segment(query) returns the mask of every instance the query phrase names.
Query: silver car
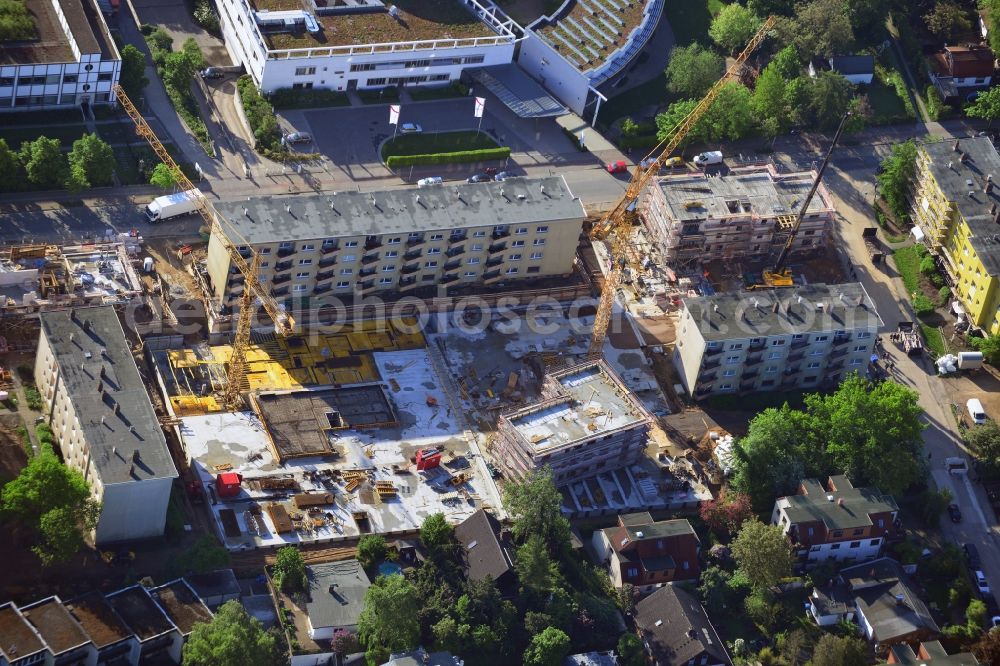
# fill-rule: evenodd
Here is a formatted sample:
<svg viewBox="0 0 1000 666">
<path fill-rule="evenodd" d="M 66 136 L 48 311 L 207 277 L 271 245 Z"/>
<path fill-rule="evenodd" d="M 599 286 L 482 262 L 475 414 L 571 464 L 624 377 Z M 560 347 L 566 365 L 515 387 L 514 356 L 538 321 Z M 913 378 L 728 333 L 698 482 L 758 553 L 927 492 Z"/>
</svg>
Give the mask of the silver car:
<svg viewBox="0 0 1000 666">
<path fill-rule="evenodd" d="M 287 144 L 310 143 L 312 142 L 312 138 L 310 134 L 305 132 L 293 132 L 285 135 L 283 138 L 283 142 Z"/>
</svg>

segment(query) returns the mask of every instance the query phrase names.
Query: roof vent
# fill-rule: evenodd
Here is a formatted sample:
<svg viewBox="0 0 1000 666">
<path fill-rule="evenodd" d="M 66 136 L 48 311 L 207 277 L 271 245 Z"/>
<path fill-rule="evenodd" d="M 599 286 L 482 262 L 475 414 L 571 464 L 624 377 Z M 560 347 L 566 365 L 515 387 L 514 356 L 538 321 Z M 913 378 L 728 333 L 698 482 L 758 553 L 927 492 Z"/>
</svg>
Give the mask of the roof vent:
<svg viewBox="0 0 1000 666">
<path fill-rule="evenodd" d="M 693 638 L 692 639 L 697 637 L 697 632 L 694 628 L 687 630 L 686 634 L 689 638 Z"/>
<path fill-rule="evenodd" d="M 248 207 L 244 206 L 243 208 L 243 212 L 245 216 L 249 217 L 249 211 Z"/>
<path fill-rule="evenodd" d="M 960 152 L 959 147 L 960 143 L 958 139 L 957 138 L 953 145 L 953 151 L 958 152 Z"/>
<path fill-rule="evenodd" d="M 658 619 L 653 625 L 658 627 L 662 625 L 663 624 L 663 620 Z"/>
<path fill-rule="evenodd" d="M 829 493 L 826 497 L 827 501 L 832 502 L 836 499 L 835 498 L 834 495 L 830 494 Z"/>
<path fill-rule="evenodd" d="M 641 531 L 637 531 L 636 533 L 636 537 L 640 539 L 641 539 L 644 537 L 644 533 Z"/>
<path fill-rule="evenodd" d="M 88 350 L 84 352 L 84 356 L 87 360 L 88 359 L 92 358 L 92 352 L 91 352 Z"/>
<path fill-rule="evenodd" d="M 949 161 L 947 166 L 949 170 L 953 168 L 953 162 L 951 161 Z"/>
<path fill-rule="evenodd" d="M 545 189 L 544 185 L 540 185 L 540 193 L 544 195 L 545 193 Z"/>
<path fill-rule="evenodd" d="M 718 312 L 719 308 L 718 304 L 717 303 L 713 303 L 712 308 L 713 308 L 713 312 Z"/>
</svg>

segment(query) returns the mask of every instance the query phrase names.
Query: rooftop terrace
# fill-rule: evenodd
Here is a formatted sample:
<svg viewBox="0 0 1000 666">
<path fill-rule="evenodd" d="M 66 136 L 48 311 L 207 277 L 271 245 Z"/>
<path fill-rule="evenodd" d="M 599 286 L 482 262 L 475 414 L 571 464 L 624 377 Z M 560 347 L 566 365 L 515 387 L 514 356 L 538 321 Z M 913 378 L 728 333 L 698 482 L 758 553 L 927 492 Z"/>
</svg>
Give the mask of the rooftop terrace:
<svg viewBox="0 0 1000 666">
<path fill-rule="evenodd" d="M 21 609 L 22 614 L 36 629 L 55 656 L 59 655 L 89 642 L 89 638 L 63 604 L 56 597 L 51 597 Z"/>
<path fill-rule="evenodd" d="M 66 607 L 87 633 L 97 649 L 101 649 L 130 637 L 133 633 L 121 620 L 100 592 L 94 591 L 66 603 Z"/>
<path fill-rule="evenodd" d="M 595 70 L 630 41 L 633 32 L 642 22 L 647 0 L 573 0 L 565 11 L 550 22 L 543 19 L 530 27 L 581 71 Z"/>
<path fill-rule="evenodd" d="M 0 42 L 0 65 L 21 64 L 38 64 L 75 62 L 76 58 L 51 0 L 25 0 L 26 7 L 34 23 L 38 38 L 33 40 Z M 60 6 L 74 39 L 82 53 L 99 53 L 110 58 L 111 51 L 103 22 L 91 0 L 56 0 Z"/>
<path fill-rule="evenodd" d="M 184 636 L 190 634 L 196 624 L 211 622 L 212 614 L 198 596 L 184 580 L 179 579 L 152 590 L 151 593 L 173 623 Z"/>
<path fill-rule="evenodd" d="M 106 597 L 108 602 L 140 641 L 145 641 L 159 636 L 172 630 L 173 626 L 162 610 L 153 600 L 145 588 L 137 585 L 111 594 Z"/>
<path fill-rule="evenodd" d="M 8 603 L 0 607 L 0 635 L 3 639 L 0 643 L 0 655 L 4 656 L 9 662 L 24 658 L 43 650 L 45 646 L 33 629 L 13 605 Z"/>
</svg>

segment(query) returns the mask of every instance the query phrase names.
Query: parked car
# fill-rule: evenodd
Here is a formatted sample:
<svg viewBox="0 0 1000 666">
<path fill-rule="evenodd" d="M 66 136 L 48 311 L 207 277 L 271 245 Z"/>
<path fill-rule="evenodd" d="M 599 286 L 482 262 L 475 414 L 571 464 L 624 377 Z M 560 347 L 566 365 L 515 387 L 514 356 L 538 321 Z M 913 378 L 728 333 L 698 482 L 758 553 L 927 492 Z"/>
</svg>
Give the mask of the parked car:
<svg viewBox="0 0 1000 666">
<path fill-rule="evenodd" d="M 989 595 L 991 592 L 989 585 L 984 573 L 980 570 L 975 570 L 974 575 L 977 587 L 981 595 Z"/>
<path fill-rule="evenodd" d="M 443 184 L 443 178 L 438 176 L 433 177 L 429 177 L 423 178 L 417 181 L 417 184 L 419 188 L 434 186 Z"/>
<path fill-rule="evenodd" d="M 422 128 L 419 124 L 411 123 L 403 123 L 399 128 L 399 132 L 402 134 L 418 134 L 423 132 Z"/>
<path fill-rule="evenodd" d="M 309 133 L 303 132 L 292 132 L 283 136 L 283 142 L 286 144 L 291 144 L 308 143 L 312 142 L 312 137 Z"/>
<path fill-rule="evenodd" d="M 492 179 L 488 175 L 484 174 L 475 174 L 467 178 L 466 183 L 477 183 L 490 182 Z"/>
<path fill-rule="evenodd" d="M 951 503 L 947 508 L 950 518 L 953 523 L 958 523 L 962 522 L 962 516 L 960 508 L 957 504 Z"/>
<path fill-rule="evenodd" d="M 986 422 L 987 418 L 985 411 L 980 400 L 975 398 L 972 398 L 967 401 L 967 410 L 973 423 L 977 425 L 980 425 Z"/>
<path fill-rule="evenodd" d="M 514 175 L 506 171 L 501 171 L 494 176 L 494 181 L 501 182 L 507 179 L 514 177 Z"/>
<path fill-rule="evenodd" d="M 967 543 L 962 546 L 968 565 L 974 569 L 978 569 L 981 565 L 981 561 L 976 546 L 970 543 Z"/>
<path fill-rule="evenodd" d="M 675 156 L 667 159 L 664 163 L 664 168 L 676 168 L 684 166 L 684 161 L 682 157 Z"/>
<path fill-rule="evenodd" d="M 207 67 L 199 73 L 203 79 L 214 79 L 223 78 L 226 72 L 222 68 L 216 67 Z"/>
<path fill-rule="evenodd" d="M 622 173 L 626 173 L 628 170 L 628 165 L 624 160 L 620 160 L 615 162 L 606 164 L 606 168 L 609 173 L 613 174 Z"/>
<path fill-rule="evenodd" d="M 640 166 L 643 170 L 647 169 L 657 162 L 657 158 L 648 158 L 640 161 Z"/>
</svg>

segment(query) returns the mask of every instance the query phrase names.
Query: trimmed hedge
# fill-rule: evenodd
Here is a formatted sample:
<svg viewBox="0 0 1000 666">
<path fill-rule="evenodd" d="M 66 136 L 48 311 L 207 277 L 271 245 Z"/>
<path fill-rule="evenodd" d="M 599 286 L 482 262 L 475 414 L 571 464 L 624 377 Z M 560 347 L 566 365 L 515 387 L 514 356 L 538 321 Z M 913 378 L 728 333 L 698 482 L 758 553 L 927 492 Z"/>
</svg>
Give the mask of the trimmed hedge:
<svg viewBox="0 0 1000 666">
<path fill-rule="evenodd" d="M 426 165 L 435 165 L 455 163 L 464 163 L 495 160 L 504 160 L 510 156 L 511 150 L 509 147 L 432 154 L 410 155 L 404 156 L 400 155 L 387 157 L 386 165 L 390 168 Z"/>
<path fill-rule="evenodd" d="M 301 89 L 284 88 L 273 91 L 268 97 L 275 109 L 295 109 L 320 107 L 350 106 L 350 101 L 345 93 L 324 89 L 313 89 L 307 90 Z"/>
</svg>

